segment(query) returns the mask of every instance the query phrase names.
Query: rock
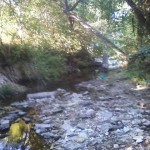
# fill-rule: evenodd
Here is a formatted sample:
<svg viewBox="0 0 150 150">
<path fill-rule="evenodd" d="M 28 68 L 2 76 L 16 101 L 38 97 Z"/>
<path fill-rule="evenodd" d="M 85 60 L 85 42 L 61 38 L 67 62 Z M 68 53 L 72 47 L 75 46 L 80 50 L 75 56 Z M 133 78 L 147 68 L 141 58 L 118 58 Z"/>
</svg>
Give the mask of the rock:
<svg viewBox="0 0 150 150">
<path fill-rule="evenodd" d="M 51 133 L 44 133 L 40 134 L 45 138 L 47 139 L 51 138 L 49 139 L 54 139 L 56 141 L 60 139 L 61 137 L 62 136 L 55 135 Z"/>
<path fill-rule="evenodd" d="M 83 150 L 82 145 L 81 145 L 78 143 L 71 141 L 69 141 L 66 143 L 61 144 L 63 145 L 63 150 Z"/>
<path fill-rule="evenodd" d="M 141 125 L 147 126 L 145 127 L 150 127 L 150 121 L 148 120 L 146 121 Z"/>
<path fill-rule="evenodd" d="M 119 145 L 118 144 L 114 144 L 114 148 L 117 149 L 119 148 Z"/>
<path fill-rule="evenodd" d="M 95 116 L 95 111 L 93 109 L 89 109 L 85 111 L 83 111 L 80 113 L 79 114 L 79 118 L 85 119 L 90 118 L 94 118 Z"/>
<path fill-rule="evenodd" d="M 137 143 L 139 143 L 143 142 L 144 138 L 143 136 L 136 136 L 132 138 L 137 141 L 135 142 Z"/>
<path fill-rule="evenodd" d="M 83 96 L 88 95 L 90 93 L 87 91 L 86 90 L 83 94 Z"/>
<path fill-rule="evenodd" d="M 121 129 L 125 126 L 122 124 L 115 124 L 117 125 L 112 125 L 112 127 L 108 130 L 110 131 L 114 131 L 120 129 Z"/>
<path fill-rule="evenodd" d="M 112 112 L 105 110 L 101 111 L 96 113 L 98 114 L 96 114 L 99 119 L 104 121 L 105 120 L 111 120 L 112 115 L 113 116 Z"/>
<path fill-rule="evenodd" d="M 55 96 L 56 92 L 38 92 L 40 93 L 27 94 L 27 99 L 35 99 L 48 98 L 55 98 Z"/>
<path fill-rule="evenodd" d="M 125 133 L 126 133 L 130 131 L 130 128 L 128 127 L 124 127 L 123 130 Z"/>
<path fill-rule="evenodd" d="M 42 124 L 35 124 L 35 129 L 39 128 L 38 129 L 40 128 L 41 129 L 45 128 L 43 129 L 48 128 L 52 127 L 51 126 L 50 124 L 46 124 L 40 123 Z"/>
<path fill-rule="evenodd" d="M 54 115 L 58 113 L 62 113 L 64 110 L 61 108 L 53 108 L 55 109 L 51 111 L 51 115 Z"/>
<path fill-rule="evenodd" d="M 93 105 L 93 103 L 91 102 L 86 101 L 82 101 L 78 104 L 81 105 L 84 107 L 87 107 Z"/>
<path fill-rule="evenodd" d="M 23 116 L 27 113 L 25 112 L 20 110 L 18 113 L 19 116 Z"/>
<path fill-rule="evenodd" d="M 55 95 L 58 96 L 62 97 L 63 96 L 66 94 L 66 90 L 58 88 Z M 68 96 L 68 93 L 67 94 Z"/>
<path fill-rule="evenodd" d="M 11 106 L 16 107 L 21 109 L 22 108 L 28 108 L 29 106 L 28 102 L 24 101 L 25 102 L 17 102 L 11 103 Z"/>
<path fill-rule="evenodd" d="M 0 120 L 0 129 L 1 131 L 9 129 L 10 125 L 10 121 L 8 120 Z"/>
<path fill-rule="evenodd" d="M 114 100 L 113 99 L 115 98 L 106 96 L 104 97 L 99 97 L 99 100 L 104 101 Z"/>
<path fill-rule="evenodd" d="M 23 120 L 26 122 L 24 123 L 28 123 L 31 122 L 31 118 L 27 117 L 23 117 Z"/>
<path fill-rule="evenodd" d="M 11 122 L 8 120 L 1 120 L 1 123 L 0 124 L 9 124 Z"/>
<path fill-rule="evenodd" d="M 88 137 L 86 133 L 79 133 L 79 135 L 74 137 L 73 136 L 73 140 L 77 142 L 78 143 L 83 143 L 86 139 L 87 141 Z"/>
<path fill-rule="evenodd" d="M 78 128 L 82 130 L 86 129 L 85 128 L 85 124 L 84 123 L 80 123 L 77 125 L 77 129 Z"/>
</svg>

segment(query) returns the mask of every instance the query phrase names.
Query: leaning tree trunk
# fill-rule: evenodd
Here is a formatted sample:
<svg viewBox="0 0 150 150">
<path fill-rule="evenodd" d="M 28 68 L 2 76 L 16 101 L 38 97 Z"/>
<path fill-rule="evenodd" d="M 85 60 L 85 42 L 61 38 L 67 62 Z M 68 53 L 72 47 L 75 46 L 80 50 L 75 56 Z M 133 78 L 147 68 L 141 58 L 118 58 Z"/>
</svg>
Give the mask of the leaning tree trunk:
<svg viewBox="0 0 150 150">
<path fill-rule="evenodd" d="M 83 27 L 87 30 L 91 32 L 98 37 L 105 43 L 110 47 L 113 48 L 113 51 L 116 52 L 117 56 L 120 56 L 118 57 L 126 59 L 126 56 L 124 52 L 113 43 L 107 38 L 98 31 L 91 26 L 87 23 L 77 16 L 70 12 L 65 12 L 68 17 L 69 18 L 70 18 L 76 21 L 77 22 Z"/>
<path fill-rule="evenodd" d="M 127 58 L 124 52 L 120 49 L 113 43 L 107 38 L 102 34 L 87 23 L 73 13 L 72 12 L 82 0 L 77 0 L 75 4 L 70 8 L 69 9 L 68 0 L 64 0 L 64 3 L 61 4 L 61 7 L 63 11 L 67 16 L 71 26 L 73 26 L 73 22 L 75 21 L 77 22 L 83 27 L 87 30 L 91 32 L 101 39 L 104 43 L 106 43 L 109 47 L 113 48 L 114 52 L 116 52 L 117 56 L 120 56 L 118 57 L 124 60 L 128 59 Z"/>
</svg>

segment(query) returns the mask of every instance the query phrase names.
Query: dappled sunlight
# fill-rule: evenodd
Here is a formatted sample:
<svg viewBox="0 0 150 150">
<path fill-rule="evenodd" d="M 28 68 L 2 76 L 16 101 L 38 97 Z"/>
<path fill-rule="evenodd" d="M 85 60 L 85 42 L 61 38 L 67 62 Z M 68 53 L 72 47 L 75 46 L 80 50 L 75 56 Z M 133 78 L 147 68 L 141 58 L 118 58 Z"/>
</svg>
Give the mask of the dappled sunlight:
<svg viewBox="0 0 150 150">
<path fill-rule="evenodd" d="M 137 91 L 142 90 L 147 90 L 148 88 L 148 86 L 140 85 L 136 85 L 136 87 L 135 88 L 131 88 L 131 90 Z"/>
</svg>

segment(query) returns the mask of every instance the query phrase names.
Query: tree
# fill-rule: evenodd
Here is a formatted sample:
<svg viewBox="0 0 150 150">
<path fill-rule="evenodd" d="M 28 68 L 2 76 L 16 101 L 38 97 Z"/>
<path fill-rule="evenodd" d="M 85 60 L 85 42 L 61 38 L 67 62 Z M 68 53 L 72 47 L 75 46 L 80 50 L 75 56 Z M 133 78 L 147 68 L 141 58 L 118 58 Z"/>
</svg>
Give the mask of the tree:
<svg viewBox="0 0 150 150">
<path fill-rule="evenodd" d="M 140 44 L 142 44 L 142 37 L 145 35 L 150 35 L 150 1 L 148 0 L 143 0 L 141 4 L 141 1 L 138 0 L 136 4 L 133 0 L 125 0 L 127 3 L 132 9 L 134 13 L 137 18 L 138 22 L 138 34 L 140 38 L 139 41 L 140 39 Z"/>
<path fill-rule="evenodd" d="M 62 5 L 62 9 L 65 14 L 66 14 L 71 26 L 73 26 L 73 22 L 75 21 L 79 23 L 87 30 L 92 32 L 93 33 L 98 37 L 105 43 L 112 47 L 113 49 L 114 47 L 114 51 L 119 55 L 123 55 L 124 57 L 124 52 L 119 48 L 112 42 L 98 31 L 92 27 L 87 23 L 73 13 L 73 10 L 77 7 L 80 2 L 82 2 L 82 0 L 79 0 L 74 3 L 71 7 L 69 7 L 68 0 L 65 0 L 63 4 Z"/>
</svg>

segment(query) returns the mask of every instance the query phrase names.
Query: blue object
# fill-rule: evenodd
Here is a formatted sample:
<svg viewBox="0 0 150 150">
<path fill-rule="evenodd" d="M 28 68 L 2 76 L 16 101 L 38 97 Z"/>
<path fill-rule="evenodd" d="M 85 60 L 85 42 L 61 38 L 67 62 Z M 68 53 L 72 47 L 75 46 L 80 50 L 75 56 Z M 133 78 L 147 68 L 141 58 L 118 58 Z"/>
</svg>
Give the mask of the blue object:
<svg viewBox="0 0 150 150">
<path fill-rule="evenodd" d="M 105 80 L 105 76 L 103 74 L 99 76 L 100 81 L 101 80 Z"/>
</svg>

